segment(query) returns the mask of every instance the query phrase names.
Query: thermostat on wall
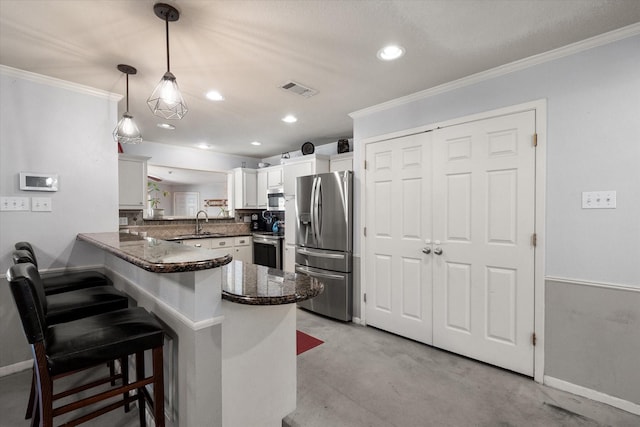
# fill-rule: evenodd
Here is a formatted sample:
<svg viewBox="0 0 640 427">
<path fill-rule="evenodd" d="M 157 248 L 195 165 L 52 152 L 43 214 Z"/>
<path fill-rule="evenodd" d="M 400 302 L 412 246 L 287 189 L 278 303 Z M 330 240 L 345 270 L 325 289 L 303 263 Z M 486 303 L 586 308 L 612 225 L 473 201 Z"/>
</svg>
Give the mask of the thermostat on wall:
<svg viewBox="0 0 640 427">
<path fill-rule="evenodd" d="M 20 172 L 20 190 L 33 191 L 58 191 L 58 174 L 25 172 Z"/>
</svg>

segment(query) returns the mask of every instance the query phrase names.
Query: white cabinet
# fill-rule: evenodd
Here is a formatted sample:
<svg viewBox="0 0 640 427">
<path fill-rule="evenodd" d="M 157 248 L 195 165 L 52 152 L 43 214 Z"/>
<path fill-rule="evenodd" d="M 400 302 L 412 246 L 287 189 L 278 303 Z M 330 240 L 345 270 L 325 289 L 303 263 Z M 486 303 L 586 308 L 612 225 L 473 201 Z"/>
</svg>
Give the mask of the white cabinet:
<svg viewBox="0 0 640 427">
<path fill-rule="evenodd" d="M 210 249 L 215 253 L 215 257 L 221 257 L 230 254 L 232 257 L 234 254 L 234 237 L 227 237 L 225 238 L 217 238 L 205 239 L 210 241 Z"/>
<path fill-rule="evenodd" d="M 206 249 L 210 249 L 211 248 L 211 244 L 210 239 L 189 239 L 187 240 L 183 240 L 180 242 L 184 245 L 192 246 L 194 247 Z"/>
<path fill-rule="evenodd" d="M 283 167 L 283 181 L 284 193 L 286 198 L 295 197 L 295 185 L 297 177 L 329 172 L 329 159 L 327 156 L 315 155 L 310 155 L 287 160 Z"/>
<path fill-rule="evenodd" d="M 287 272 L 295 272 L 295 244 L 285 244 L 284 251 L 284 263 L 283 270 Z"/>
<path fill-rule="evenodd" d="M 283 166 L 279 165 L 277 166 L 273 166 L 265 169 L 267 176 L 267 189 L 282 187 L 283 185 Z"/>
<path fill-rule="evenodd" d="M 353 170 L 353 152 L 341 153 L 343 154 L 332 155 L 330 158 L 330 172 L 341 171 Z"/>
<path fill-rule="evenodd" d="M 257 204 L 258 208 L 266 209 L 267 205 L 267 192 L 268 184 L 267 186 L 268 178 L 268 172 L 264 169 L 259 169 L 257 172 Z"/>
<path fill-rule="evenodd" d="M 248 263 L 253 263 L 253 255 L 252 236 L 243 236 L 241 237 L 236 237 L 234 241 L 234 251 L 233 256 L 234 260 L 239 260 Z"/>
<path fill-rule="evenodd" d="M 234 209 L 246 209 L 257 208 L 257 172 L 255 169 L 238 168 L 233 169 L 234 183 Z"/>
<path fill-rule="evenodd" d="M 119 209 L 127 209 L 142 210 L 146 208 L 146 197 L 147 193 L 146 189 L 147 175 L 147 161 L 149 157 L 136 156 L 120 154 L 118 161 Z"/>
</svg>

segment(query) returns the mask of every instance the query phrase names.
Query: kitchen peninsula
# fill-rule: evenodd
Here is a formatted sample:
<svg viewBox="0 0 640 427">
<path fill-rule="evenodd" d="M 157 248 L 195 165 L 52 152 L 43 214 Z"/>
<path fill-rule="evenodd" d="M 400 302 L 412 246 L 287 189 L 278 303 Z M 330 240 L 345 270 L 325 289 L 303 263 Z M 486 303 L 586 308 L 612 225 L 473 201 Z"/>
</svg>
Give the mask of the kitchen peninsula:
<svg viewBox="0 0 640 427">
<path fill-rule="evenodd" d="M 232 260 L 229 255 L 215 257 L 215 252 L 153 238 L 115 232 L 106 233 L 79 234 L 76 238 L 105 251 L 105 270 L 117 287 L 127 293 L 136 303 L 156 315 L 164 324 L 167 334 L 165 342 L 165 412 L 169 426 L 281 426 L 281 419 L 296 408 L 295 303 L 318 295 L 323 289 L 323 284 L 309 277 Z"/>
</svg>

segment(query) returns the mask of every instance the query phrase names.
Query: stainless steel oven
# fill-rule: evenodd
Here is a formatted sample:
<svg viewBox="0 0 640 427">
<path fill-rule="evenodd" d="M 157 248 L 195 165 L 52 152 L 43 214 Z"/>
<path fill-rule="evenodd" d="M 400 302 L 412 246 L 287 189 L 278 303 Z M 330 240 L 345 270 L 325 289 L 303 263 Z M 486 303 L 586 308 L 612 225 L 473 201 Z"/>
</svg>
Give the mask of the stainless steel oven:
<svg viewBox="0 0 640 427">
<path fill-rule="evenodd" d="M 253 233 L 253 263 L 278 269 L 282 269 L 282 247 L 283 235 L 278 233 L 266 232 Z"/>
</svg>

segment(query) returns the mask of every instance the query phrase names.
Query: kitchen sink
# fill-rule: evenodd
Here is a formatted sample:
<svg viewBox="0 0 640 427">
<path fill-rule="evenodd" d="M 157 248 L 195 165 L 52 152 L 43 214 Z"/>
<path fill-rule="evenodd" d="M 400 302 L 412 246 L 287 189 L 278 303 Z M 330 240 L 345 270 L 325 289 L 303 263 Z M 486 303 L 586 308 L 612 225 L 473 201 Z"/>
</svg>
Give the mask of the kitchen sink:
<svg viewBox="0 0 640 427">
<path fill-rule="evenodd" d="M 196 234 L 192 234 L 176 236 L 166 240 L 178 240 L 195 239 L 213 237 L 222 237 L 226 236 L 225 234 L 221 233 L 201 232 L 203 233 Z"/>
</svg>

